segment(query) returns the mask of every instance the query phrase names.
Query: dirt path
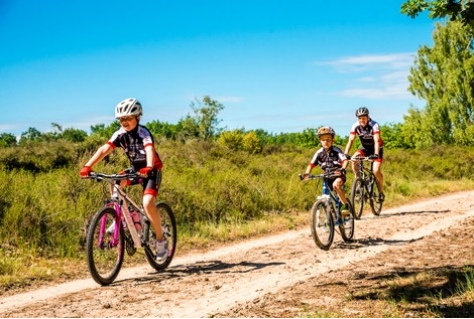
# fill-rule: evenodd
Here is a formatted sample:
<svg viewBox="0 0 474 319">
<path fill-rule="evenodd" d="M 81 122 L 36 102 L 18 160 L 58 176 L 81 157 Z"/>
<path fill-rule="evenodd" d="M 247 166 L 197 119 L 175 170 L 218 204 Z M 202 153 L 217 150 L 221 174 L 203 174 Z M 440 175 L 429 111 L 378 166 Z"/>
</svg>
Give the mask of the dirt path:
<svg viewBox="0 0 474 319">
<path fill-rule="evenodd" d="M 326 252 L 317 248 L 312 240 L 309 228 L 246 242 L 198 255 L 177 256 L 167 271 L 163 273 L 154 273 L 148 265 L 130 269 L 123 269 L 115 283 L 108 287 L 101 287 L 89 278 L 3 298 L 0 302 L 0 317 L 202 317 L 297 316 L 298 309 L 290 310 L 296 299 L 301 301 L 301 293 L 314 291 L 314 281 L 330 281 L 337 273 L 357 269 L 359 274 L 369 272 L 401 262 L 407 264 L 403 250 L 412 251 L 411 245 L 418 244 L 419 248 L 412 261 L 428 267 L 431 258 L 439 253 L 439 247 L 421 244 L 428 236 L 460 224 L 465 220 L 474 219 L 474 190 L 437 198 L 384 211 L 378 218 L 366 213 L 356 224 L 355 241 L 349 244 L 344 243 L 338 234 L 331 249 Z M 346 316 L 356 316 L 353 312 Z"/>
</svg>

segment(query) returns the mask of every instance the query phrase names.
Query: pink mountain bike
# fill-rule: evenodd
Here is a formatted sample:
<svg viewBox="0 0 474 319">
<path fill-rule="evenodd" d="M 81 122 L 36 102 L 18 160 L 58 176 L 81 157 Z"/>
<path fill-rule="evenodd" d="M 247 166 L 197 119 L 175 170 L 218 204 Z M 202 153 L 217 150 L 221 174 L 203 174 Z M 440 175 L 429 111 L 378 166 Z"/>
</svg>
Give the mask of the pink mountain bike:
<svg viewBox="0 0 474 319">
<path fill-rule="evenodd" d="M 101 173 L 92 172 L 89 177 L 98 181 L 104 181 L 104 193 L 107 198 L 104 205 L 93 217 L 87 232 L 86 244 L 87 262 L 92 278 L 101 285 L 109 285 L 116 279 L 122 266 L 125 249 L 130 257 L 140 248 L 144 249 L 146 260 L 157 271 L 163 270 L 168 267 L 172 260 L 176 249 L 177 237 L 177 230 L 175 217 L 171 208 L 166 203 L 160 202 L 155 205 L 161 215 L 163 235 L 168 239 L 168 255 L 161 259 L 157 259 L 154 243 L 156 239 L 155 232 L 141 205 L 137 205 L 119 186 L 121 180 L 131 180 L 140 178 L 137 173 L 113 174 L 109 175 Z M 114 191 L 111 197 L 110 188 L 106 185 L 112 185 Z"/>
</svg>

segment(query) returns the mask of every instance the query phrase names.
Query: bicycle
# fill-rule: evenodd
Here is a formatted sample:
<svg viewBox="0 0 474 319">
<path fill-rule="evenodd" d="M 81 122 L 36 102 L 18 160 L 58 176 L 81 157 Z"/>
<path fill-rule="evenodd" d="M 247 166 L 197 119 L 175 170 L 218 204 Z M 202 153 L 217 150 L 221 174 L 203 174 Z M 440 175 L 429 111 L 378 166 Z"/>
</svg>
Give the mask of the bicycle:
<svg viewBox="0 0 474 319">
<path fill-rule="evenodd" d="M 156 205 L 161 215 L 163 234 L 168 239 L 168 255 L 161 260 L 157 260 L 154 250 L 154 244 L 156 239 L 155 232 L 142 206 L 137 205 L 119 186 L 121 180 L 133 180 L 141 177 L 137 173 L 109 174 L 91 172 L 89 178 L 99 181 L 104 181 L 104 194 L 106 198 L 104 206 L 94 215 L 88 228 L 86 240 L 87 263 L 92 278 L 99 284 L 103 286 L 111 284 L 118 275 L 123 263 L 125 249 L 130 257 L 134 255 L 138 248 L 143 247 L 147 262 L 157 271 L 163 270 L 168 267 L 172 260 L 176 249 L 177 235 L 177 228 L 174 214 L 170 206 L 163 202 L 158 202 Z M 110 187 L 106 187 L 109 183 L 114 191 L 111 197 Z"/>
<path fill-rule="evenodd" d="M 373 163 L 374 159 L 369 156 L 365 157 L 358 156 L 348 159 L 351 161 L 357 163 L 359 173 L 355 177 L 351 189 L 351 201 L 354 206 L 355 218 L 359 220 L 362 214 L 365 202 L 369 202 L 373 215 L 379 216 L 381 212 L 383 202 L 379 200 L 380 189 L 373 171 Z M 370 168 L 367 168 L 364 162 L 370 162 Z"/>
<path fill-rule="evenodd" d="M 329 250 L 334 240 L 335 226 L 338 226 L 340 235 L 345 242 L 351 242 L 354 234 L 354 228 L 355 226 L 353 208 L 349 200 L 348 199 L 349 215 L 345 216 L 341 216 L 341 210 L 342 204 L 335 190 L 331 190 L 328 184 L 328 179 L 338 176 L 332 171 L 317 175 L 310 175 L 305 179 L 301 174 L 299 178 L 303 181 L 309 179 L 309 180 L 322 179 L 322 194 L 316 198 L 316 200 L 311 209 L 311 222 L 310 226 L 313 239 L 318 247 L 324 250 Z"/>
</svg>

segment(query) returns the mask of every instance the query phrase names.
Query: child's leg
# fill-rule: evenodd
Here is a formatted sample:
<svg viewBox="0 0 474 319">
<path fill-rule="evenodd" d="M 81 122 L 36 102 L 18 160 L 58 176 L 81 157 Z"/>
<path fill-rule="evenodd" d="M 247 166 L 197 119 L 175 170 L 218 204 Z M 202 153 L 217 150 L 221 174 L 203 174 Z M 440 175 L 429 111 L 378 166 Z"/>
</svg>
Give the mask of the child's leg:
<svg viewBox="0 0 474 319">
<path fill-rule="evenodd" d="M 156 197 L 152 194 L 144 194 L 143 197 L 143 205 L 146 213 L 152 225 L 155 230 L 156 237 L 159 241 L 163 239 L 163 233 L 161 225 L 161 217 L 159 212 L 155 205 L 156 199 Z"/>
<path fill-rule="evenodd" d="M 342 188 L 344 184 L 344 180 L 341 178 L 339 177 L 335 179 L 333 183 L 333 187 L 338 195 L 340 199 L 343 204 L 348 204 L 348 202 L 344 191 Z"/>
</svg>

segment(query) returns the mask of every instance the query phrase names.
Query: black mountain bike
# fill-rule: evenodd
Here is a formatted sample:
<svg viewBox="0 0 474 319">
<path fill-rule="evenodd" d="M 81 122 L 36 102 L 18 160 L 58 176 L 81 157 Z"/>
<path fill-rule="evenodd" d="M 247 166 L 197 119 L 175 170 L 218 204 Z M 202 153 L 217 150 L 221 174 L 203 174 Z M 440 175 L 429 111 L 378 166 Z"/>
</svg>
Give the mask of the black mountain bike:
<svg viewBox="0 0 474 319">
<path fill-rule="evenodd" d="M 353 182 L 351 190 L 351 201 L 353 205 L 355 218 L 360 220 L 364 207 L 364 203 L 369 202 L 373 215 L 379 216 L 381 212 L 383 201 L 379 200 L 380 189 L 373 171 L 373 163 L 374 159 L 370 157 L 365 157 L 357 156 L 350 158 L 350 161 L 356 162 L 359 171 L 356 175 Z M 363 164 L 366 162 L 370 162 L 370 168 Z"/>
</svg>

